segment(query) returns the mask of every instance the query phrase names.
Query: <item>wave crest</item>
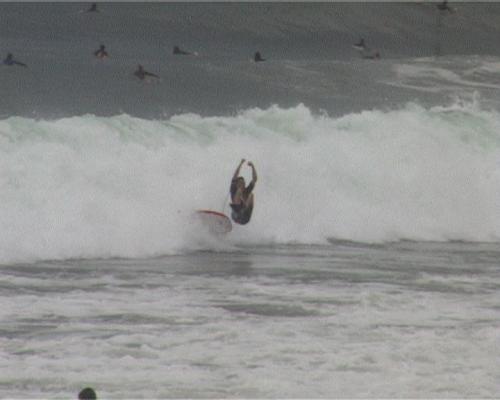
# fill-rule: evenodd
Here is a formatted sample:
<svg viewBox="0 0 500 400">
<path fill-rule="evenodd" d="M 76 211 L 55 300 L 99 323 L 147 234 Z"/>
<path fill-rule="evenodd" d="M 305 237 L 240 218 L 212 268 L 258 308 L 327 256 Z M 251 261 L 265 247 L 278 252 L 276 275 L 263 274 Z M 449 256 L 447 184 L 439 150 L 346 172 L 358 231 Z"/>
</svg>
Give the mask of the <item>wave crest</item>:
<svg viewBox="0 0 500 400">
<path fill-rule="evenodd" d="M 429 109 L 409 104 L 398 110 L 372 110 L 337 118 L 314 114 L 303 104 L 293 108 L 248 109 L 232 117 L 203 117 L 193 114 L 178 115 L 166 120 L 145 120 L 124 115 L 106 118 L 89 115 L 48 121 L 13 117 L 0 122 L 0 223 L 4 228 L 0 234 L 0 262 L 89 257 L 145 257 L 189 251 L 213 243 L 201 240 L 187 217 L 196 208 L 227 209 L 227 193 L 229 180 L 238 161 L 243 157 L 254 161 L 259 173 L 259 181 L 255 191 L 256 205 L 251 223 L 244 227 L 236 226 L 226 245 L 285 243 L 323 243 L 330 238 L 375 242 L 405 239 L 432 240 L 497 241 L 500 237 L 500 216 L 497 208 L 500 195 L 500 116 L 496 112 L 465 104 Z"/>
</svg>

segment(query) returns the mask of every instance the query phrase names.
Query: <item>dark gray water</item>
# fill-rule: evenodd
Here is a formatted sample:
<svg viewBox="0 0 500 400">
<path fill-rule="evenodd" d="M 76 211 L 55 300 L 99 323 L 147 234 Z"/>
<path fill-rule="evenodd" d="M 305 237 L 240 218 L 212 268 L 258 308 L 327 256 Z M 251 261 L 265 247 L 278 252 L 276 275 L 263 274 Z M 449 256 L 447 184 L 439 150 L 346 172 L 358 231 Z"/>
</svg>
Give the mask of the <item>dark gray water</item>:
<svg viewBox="0 0 500 400">
<path fill-rule="evenodd" d="M 302 103 L 315 110 L 325 110 L 334 115 L 383 106 L 391 107 L 415 99 L 415 91 L 387 86 L 387 82 L 398 80 L 391 68 L 402 60 L 412 60 L 420 57 L 459 56 L 455 61 L 460 64 L 465 55 L 499 55 L 498 37 L 500 5 L 493 3 L 455 3 L 455 13 L 440 12 L 433 3 L 99 3 L 99 13 L 87 13 L 90 4 L 68 3 L 1 3 L 0 8 L 0 51 L 3 59 L 8 51 L 30 68 L 2 67 L 0 77 L 0 116 L 56 117 L 87 114 L 114 115 L 123 113 L 151 118 L 187 112 L 209 115 L 233 114 L 242 109 L 253 107 L 267 108 L 274 103 L 286 108 Z M 352 46 L 363 36 L 368 46 L 382 55 L 381 61 L 364 60 Z M 138 63 L 162 78 L 145 84 L 132 75 Z M 172 56 L 173 45 L 198 53 L 197 57 Z M 92 53 L 104 43 L 110 56 L 107 60 L 96 59 Z M 258 49 L 268 61 L 257 64 L 250 60 Z M 421 99 L 435 104 L 443 99 L 434 97 Z"/>
</svg>

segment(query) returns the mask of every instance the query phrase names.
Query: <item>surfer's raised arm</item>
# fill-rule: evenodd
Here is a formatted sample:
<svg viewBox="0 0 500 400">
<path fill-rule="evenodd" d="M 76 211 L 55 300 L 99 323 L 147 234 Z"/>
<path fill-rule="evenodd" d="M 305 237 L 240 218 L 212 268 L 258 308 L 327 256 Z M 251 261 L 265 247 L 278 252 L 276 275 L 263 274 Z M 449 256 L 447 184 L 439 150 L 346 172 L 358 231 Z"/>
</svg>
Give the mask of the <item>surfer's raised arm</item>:
<svg viewBox="0 0 500 400">
<path fill-rule="evenodd" d="M 250 160 L 247 164 L 251 167 L 252 171 L 252 179 L 251 183 L 255 184 L 257 180 L 257 175 L 256 170 L 253 163 Z"/>
<path fill-rule="evenodd" d="M 240 163 L 236 169 L 233 175 L 233 180 L 237 179 L 240 173 L 241 168 L 245 161 L 245 159 L 242 159 L 240 162 Z"/>
</svg>

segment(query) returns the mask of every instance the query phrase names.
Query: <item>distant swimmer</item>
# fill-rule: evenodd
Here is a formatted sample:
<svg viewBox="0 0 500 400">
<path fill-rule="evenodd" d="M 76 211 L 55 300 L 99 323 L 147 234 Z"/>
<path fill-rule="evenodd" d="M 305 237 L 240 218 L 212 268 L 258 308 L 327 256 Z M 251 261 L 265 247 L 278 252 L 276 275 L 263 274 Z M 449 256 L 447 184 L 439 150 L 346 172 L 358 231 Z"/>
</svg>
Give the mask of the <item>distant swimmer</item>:
<svg viewBox="0 0 500 400">
<path fill-rule="evenodd" d="M 98 12 L 97 5 L 97 3 L 92 3 L 90 8 L 86 11 L 89 12 Z"/>
<path fill-rule="evenodd" d="M 364 38 L 361 38 L 359 42 L 353 45 L 353 47 L 359 50 L 363 50 L 367 48 L 366 47 L 365 43 Z"/>
<path fill-rule="evenodd" d="M 174 46 L 173 50 L 173 54 L 176 55 L 193 55 L 193 53 L 182 50 L 177 46 Z"/>
<path fill-rule="evenodd" d="M 231 201 L 230 205 L 232 209 L 231 217 L 235 223 L 243 225 L 249 222 L 253 211 L 254 203 L 254 196 L 252 192 L 255 186 L 257 179 L 257 174 L 253 163 L 249 161 L 247 164 L 252 168 L 252 179 L 250 183 L 246 188 L 245 184 L 245 180 L 243 177 L 239 176 L 240 170 L 246 159 L 242 159 L 235 172 L 231 181 L 230 189 Z"/>
<path fill-rule="evenodd" d="M 258 51 L 257 51 L 254 56 L 254 61 L 257 62 L 262 62 L 266 60 L 264 59 L 263 59 L 260 52 Z"/>
<path fill-rule="evenodd" d="M 447 11 L 451 13 L 453 12 L 453 10 L 452 8 L 448 6 L 448 2 L 449 1 L 445 0 L 441 3 L 437 4 L 437 8 L 441 11 Z"/>
<path fill-rule="evenodd" d="M 94 52 L 95 57 L 102 59 L 106 58 L 109 56 L 106 50 L 105 49 L 105 45 L 103 45 L 101 44 L 99 49 L 98 50 Z"/>
<path fill-rule="evenodd" d="M 8 66 L 12 66 L 16 65 L 24 67 L 27 67 L 27 65 L 21 62 L 14 60 L 13 57 L 12 53 L 8 53 L 6 57 L 3 61 L 3 64 Z"/>
<path fill-rule="evenodd" d="M 380 59 L 381 56 L 379 51 L 378 50 L 372 49 L 366 45 L 364 38 L 361 38 L 359 42 L 352 46 L 359 52 L 362 58 L 367 59 Z"/>
<path fill-rule="evenodd" d="M 147 71 L 145 71 L 142 65 L 138 65 L 138 69 L 133 74 L 141 80 L 143 80 L 149 77 L 159 78 L 160 77 L 156 75 Z"/>
<path fill-rule="evenodd" d="M 88 387 L 86 388 L 81 390 L 78 395 L 78 399 L 81 400 L 97 400 L 97 396 L 95 390 L 92 388 Z"/>
</svg>

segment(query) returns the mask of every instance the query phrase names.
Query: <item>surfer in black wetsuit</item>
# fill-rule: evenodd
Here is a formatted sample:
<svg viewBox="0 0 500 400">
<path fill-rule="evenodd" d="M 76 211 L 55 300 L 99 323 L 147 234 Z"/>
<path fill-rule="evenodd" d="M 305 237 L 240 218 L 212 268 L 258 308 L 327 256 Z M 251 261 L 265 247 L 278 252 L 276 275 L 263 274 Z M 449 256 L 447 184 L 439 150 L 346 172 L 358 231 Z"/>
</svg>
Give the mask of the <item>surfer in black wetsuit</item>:
<svg viewBox="0 0 500 400">
<path fill-rule="evenodd" d="M 3 61 L 3 64 L 8 66 L 12 66 L 16 65 L 24 67 L 27 67 L 27 65 L 21 62 L 14 60 L 13 57 L 12 53 L 8 53 L 6 57 Z"/>
<path fill-rule="evenodd" d="M 254 203 L 254 196 L 252 192 L 255 186 L 257 179 L 257 174 L 253 163 L 249 161 L 247 164 L 252 168 L 252 179 L 249 185 L 245 187 L 245 180 L 243 177 L 239 176 L 240 170 L 246 159 L 242 159 L 235 172 L 231 181 L 230 189 L 231 199 L 231 205 L 232 211 L 231 216 L 234 222 L 243 225 L 249 222 L 252 214 Z"/>
<path fill-rule="evenodd" d="M 263 59 L 260 52 L 258 51 L 257 51 L 254 56 L 254 61 L 257 62 L 262 62 L 266 60 L 264 59 Z"/>
<path fill-rule="evenodd" d="M 173 54 L 176 55 L 192 55 L 192 53 L 182 50 L 177 46 L 174 46 L 173 50 Z"/>
<path fill-rule="evenodd" d="M 89 12 L 98 12 L 97 5 L 97 3 L 92 3 L 90 8 L 86 11 Z"/>
<path fill-rule="evenodd" d="M 362 50 L 366 48 L 366 47 L 365 43 L 364 38 L 361 38 L 359 42 L 354 45 L 355 48 Z"/>
<path fill-rule="evenodd" d="M 93 53 L 98 58 L 103 59 L 108 57 L 108 54 L 106 50 L 105 49 L 105 45 L 103 45 L 101 44 L 99 49 Z"/>
<path fill-rule="evenodd" d="M 374 50 L 368 47 L 365 42 L 364 38 L 361 38 L 359 42 L 353 45 L 354 48 L 358 51 L 362 58 L 367 59 L 371 59 L 373 60 L 380 59 L 380 53 L 378 50 Z"/>
<path fill-rule="evenodd" d="M 453 12 L 453 9 L 448 6 L 448 2 L 449 1 L 445 0 L 443 2 L 438 4 L 437 7 L 440 11 L 447 11 L 451 13 Z"/>
<path fill-rule="evenodd" d="M 133 74 L 141 80 L 143 80 L 147 77 L 151 77 L 158 78 L 160 77 L 152 73 L 145 71 L 142 65 L 138 65 L 138 69 Z"/>
</svg>

